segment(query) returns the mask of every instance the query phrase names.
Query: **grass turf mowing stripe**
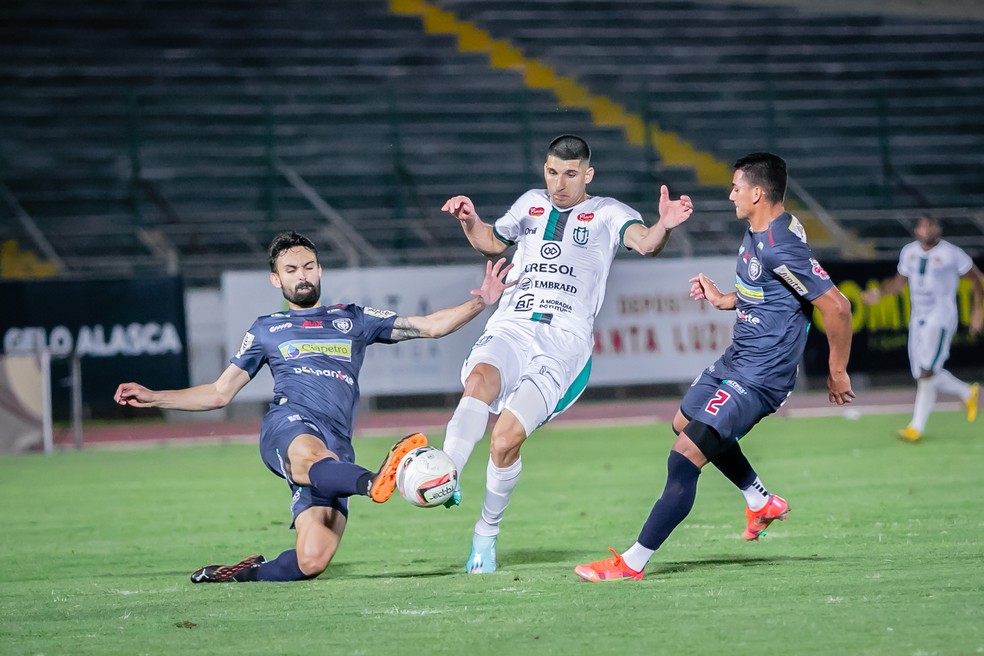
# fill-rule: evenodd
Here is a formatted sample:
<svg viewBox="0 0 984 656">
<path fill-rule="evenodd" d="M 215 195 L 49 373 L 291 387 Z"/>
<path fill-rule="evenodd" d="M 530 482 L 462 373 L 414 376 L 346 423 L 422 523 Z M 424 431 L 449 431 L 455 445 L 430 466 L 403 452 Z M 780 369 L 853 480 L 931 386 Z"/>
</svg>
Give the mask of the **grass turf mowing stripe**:
<svg viewBox="0 0 984 656">
<path fill-rule="evenodd" d="M 0 579 L 0 642 L 3 653 L 281 654 L 287 644 L 319 645 L 338 653 L 426 652 L 436 654 L 563 653 L 567 655 L 609 653 L 859 654 L 975 653 L 984 648 L 984 553 L 980 541 L 984 503 L 981 487 L 984 441 L 959 413 L 933 414 L 922 445 L 898 444 L 893 433 L 905 416 L 764 420 L 742 443 L 766 486 L 789 499 L 793 513 L 758 543 L 742 541 L 742 496 L 711 467 L 702 474 L 695 509 L 651 561 L 642 582 L 599 586 L 577 582 L 572 567 L 631 545 L 664 481 L 666 453 L 673 439 L 668 425 L 577 430 L 546 427 L 524 446 L 524 474 L 506 516 L 498 547 L 501 571 L 484 577 L 463 574 L 472 526 L 481 506 L 483 447 L 463 473 L 464 505 L 454 510 L 414 508 L 396 498 L 382 506 L 354 498 L 348 532 L 329 571 L 316 581 L 292 584 L 192 585 L 188 573 L 207 562 L 234 562 L 255 551 L 272 557 L 291 544 L 287 486 L 264 469 L 253 446 L 236 444 L 120 451 L 98 450 L 0 458 L 0 497 L 3 501 Z M 379 462 L 390 440 L 362 439 L 355 444 L 360 462 Z"/>
</svg>

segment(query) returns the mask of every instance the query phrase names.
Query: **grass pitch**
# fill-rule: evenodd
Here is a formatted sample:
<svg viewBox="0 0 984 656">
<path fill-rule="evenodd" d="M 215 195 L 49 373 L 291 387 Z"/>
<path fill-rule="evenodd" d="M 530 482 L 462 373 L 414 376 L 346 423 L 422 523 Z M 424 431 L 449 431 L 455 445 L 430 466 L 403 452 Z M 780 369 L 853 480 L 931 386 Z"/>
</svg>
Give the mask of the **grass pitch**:
<svg viewBox="0 0 984 656">
<path fill-rule="evenodd" d="M 702 473 L 695 509 L 652 560 L 642 582 L 595 585 L 578 582 L 571 568 L 579 562 L 605 557 L 608 544 L 621 551 L 633 542 L 664 482 L 666 454 L 673 438 L 668 426 L 566 430 L 547 426 L 524 447 L 524 474 L 503 524 L 499 545 L 500 572 L 482 577 L 463 574 L 472 525 L 479 511 L 485 461 L 482 445 L 463 476 L 464 506 L 453 510 L 412 508 L 397 497 L 380 507 L 363 498 L 353 499 L 350 525 L 336 559 L 320 580 L 288 584 L 192 585 L 187 577 L 194 568 L 210 562 L 232 562 L 257 551 L 271 558 L 292 545 L 286 485 L 263 468 L 254 445 L 193 445 L 0 458 L 0 654 L 495 654 L 984 654 L 984 430 L 955 414 L 935 414 L 923 445 L 898 444 L 893 434 L 907 417 L 766 419 L 742 444 L 767 487 L 788 498 L 793 512 L 757 543 L 742 541 L 743 497 L 711 466 Z M 374 467 L 391 440 L 357 439 L 358 461 Z"/>
</svg>

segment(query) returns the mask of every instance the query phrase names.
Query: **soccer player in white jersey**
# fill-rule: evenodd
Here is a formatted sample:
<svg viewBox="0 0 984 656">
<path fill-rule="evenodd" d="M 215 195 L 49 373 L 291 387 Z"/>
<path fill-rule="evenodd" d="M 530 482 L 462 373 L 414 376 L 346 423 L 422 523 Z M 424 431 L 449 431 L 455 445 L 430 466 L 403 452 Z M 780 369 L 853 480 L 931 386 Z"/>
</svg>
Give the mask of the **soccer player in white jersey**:
<svg viewBox="0 0 984 656">
<path fill-rule="evenodd" d="M 453 196 L 441 208 L 457 218 L 472 247 L 487 256 L 495 256 L 516 244 L 509 281 L 517 284 L 506 292 L 462 367 L 463 395 L 449 423 L 443 447 L 461 472 L 473 449 L 485 433 L 490 412 L 499 415 L 492 430 L 483 509 L 475 527 L 467 569 L 468 573 L 490 573 L 496 570 L 496 547 L 499 525 L 522 468 L 520 447 L 537 427 L 571 406 L 585 388 L 590 371 L 594 319 L 602 305 L 611 264 L 619 245 L 655 257 L 667 243 L 671 230 L 686 221 L 694 210 L 688 195 L 671 202 L 666 185 L 661 188 L 658 223 L 648 227 L 636 210 L 612 198 L 589 196 L 586 188 L 594 176 L 588 144 L 580 137 L 562 134 L 549 144 L 544 169 L 546 188 L 526 191 L 494 225 L 482 221 L 468 196 Z"/>
<path fill-rule="evenodd" d="M 958 312 L 956 294 L 961 276 L 972 282 L 972 306 L 970 332 L 973 336 L 981 332 L 984 321 L 982 274 L 971 258 L 962 249 L 942 239 L 942 229 L 938 221 L 932 217 L 924 215 L 918 220 L 914 232 L 917 241 L 907 244 L 901 251 L 896 275 L 877 288 L 867 291 L 864 298 L 868 304 L 876 304 L 883 295 L 900 293 L 907 283 L 910 291 L 910 306 L 908 351 L 912 374 L 918 383 L 911 422 L 898 433 L 901 441 L 918 442 L 921 438 L 939 392 L 957 396 L 965 403 L 968 421 L 976 420 L 979 395 L 979 384 L 970 385 L 958 379 L 942 367 L 949 357 L 950 346 L 958 326 Z"/>
</svg>

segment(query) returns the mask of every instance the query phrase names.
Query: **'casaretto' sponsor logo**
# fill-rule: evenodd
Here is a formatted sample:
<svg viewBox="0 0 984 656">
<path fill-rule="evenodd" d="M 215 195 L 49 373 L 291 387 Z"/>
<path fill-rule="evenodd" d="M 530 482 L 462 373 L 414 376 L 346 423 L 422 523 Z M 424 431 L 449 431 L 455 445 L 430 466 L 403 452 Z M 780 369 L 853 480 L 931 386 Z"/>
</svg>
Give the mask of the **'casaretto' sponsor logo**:
<svg viewBox="0 0 984 656">
<path fill-rule="evenodd" d="M 336 339 L 338 340 L 292 340 L 279 344 L 278 349 L 285 360 L 294 360 L 307 357 L 324 356 L 345 361 L 351 361 L 352 351 L 352 344 L 351 340 Z"/>
</svg>

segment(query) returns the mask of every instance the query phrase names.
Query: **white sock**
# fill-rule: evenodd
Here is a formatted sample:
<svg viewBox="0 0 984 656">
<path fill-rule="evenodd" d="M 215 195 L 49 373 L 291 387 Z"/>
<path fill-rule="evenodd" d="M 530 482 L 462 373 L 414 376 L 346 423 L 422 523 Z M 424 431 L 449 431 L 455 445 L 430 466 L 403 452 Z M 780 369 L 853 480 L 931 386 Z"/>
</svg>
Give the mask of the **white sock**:
<svg viewBox="0 0 984 656">
<path fill-rule="evenodd" d="M 748 487 L 741 490 L 745 498 L 748 508 L 754 511 L 759 510 L 765 506 L 768 500 L 769 493 L 757 475 L 754 482 Z"/>
<path fill-rule="evenodd" d="M 628 567 L 638 572 L 643 570 L 655 551 L 647 548 L 637 542 L 620 556 Z"/>
<path fill-rule="evenodd" d="M 490 410 L 489 406 L 477 398 L 465 396 L 460 401 L 447 427 L 442 449 L 452 459 L 460 475 L 475 446 L 484 436 L 487 426 Z"/>
<path fill-rule="evenodd" d="M 931 377 L 918 379 L 915 403 L 911 422 L 910 426 L 920 433 L 924 432 L 926 423 L 935 403 L 937 395 L 937 390 L 935 382 L 936 375 Z"/>
<path fill-rule="evenodd" d="M 970 385 L 961 381 L 946 370 L 942 370 L 932 378 L 935 382 L 935 389 L 939 392 L 956 396 L 965 402 L 971 397 L 971 389 Z"/>
<path fill-rule="evenodd" d="M 485 536 L 496 536 L 499 532 L 499 524 L 508 505 L 510 496 L 518 481 L 522 468 L 522 461 L 520 457 L 513 465 L 503 468 L 496 467 L 490 457 L 487 468 L 486 492 L 480 519 L 475 523 L 475 534 Z"/>
</svg>

